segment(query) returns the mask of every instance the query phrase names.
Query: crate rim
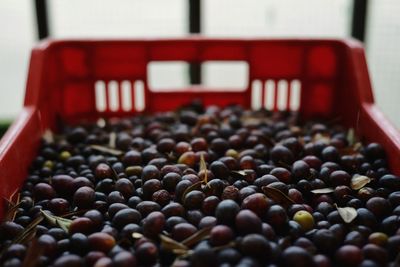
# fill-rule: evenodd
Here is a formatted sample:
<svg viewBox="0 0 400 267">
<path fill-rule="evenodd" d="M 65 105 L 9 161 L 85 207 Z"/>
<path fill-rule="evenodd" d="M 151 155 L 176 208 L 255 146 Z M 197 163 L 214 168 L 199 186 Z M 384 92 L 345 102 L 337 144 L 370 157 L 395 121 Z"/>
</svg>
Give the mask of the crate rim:
<svg viewBox="0 0 400 267">
<path fill-rule="evenodd" d="M 227 42 L 248 43 L 267 42 L 274 43 L 274 42 L 278 43 L 283 42 L 308 44 L 319 43 L 333 44 L 343 45 L 348 48 L 359 48 L 365 50 L 364 46 L 362 42 L 352 37 L 338 38 L 326 38 L 288 37 L 267 37 L 269 38 L 261 37 L 214 37 L 198 35 L 188 35 L 190 36 L 176 37 L 139 37 L 135 38 L 111 37 L 97 37 L 83 38 L 79 37 L 65 38 L 47 38 L 42 40 L 33 46 L 32 50 L 46 50 L 55 47 L 67 44 L 100 43 L 98 42 L 107 43 L 143 43 L 176 42 L 197 42 L 201 43 L 214 42 Z"/>
</svg>

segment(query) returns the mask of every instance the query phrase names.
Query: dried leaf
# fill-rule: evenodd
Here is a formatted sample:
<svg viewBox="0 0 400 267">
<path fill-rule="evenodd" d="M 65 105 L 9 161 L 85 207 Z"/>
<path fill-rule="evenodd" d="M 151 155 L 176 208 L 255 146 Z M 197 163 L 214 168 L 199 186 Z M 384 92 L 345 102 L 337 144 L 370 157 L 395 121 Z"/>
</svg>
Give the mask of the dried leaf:
<svg viewBox="0 0 400 267">
<path fill-rule="evenodd" d="M 186 189 L 182 195 L 181 201 L 184 202 L 185 196 L 190 192 L 194 190 L 200 189 L 201 187 L 201 183 L 202 185 L 203 181 L 198 181 L 200 182 L 197 182 L 193 184 Z"/>
<path fill-rule="evenodd" d="M 360 142 L 358 142 L 353 145 L 353 149 L 358 152 L 359 152 L 359 151 L 362 147 L 362 143 Z"/>
<path fill-rule="evenodd" d="M 356 175 L 352 177 L 351 182 L 351 188 L 355 190 L 358 190 L 362 188 L 367 184 L 371 182 L 371 178 L 370 178 L 366 176 L 360 175 Z"/>
<path fill-rule="evenodd" d="M 69 228 L 72 222 L 72 220 L 66 219 L 65 218 L 52 215 L 45 211 L 41 210 L 40 210 L 41 212 L 48 221 L 55 226 L 58 226 L 68 233 L 69 232 Z"/>
<path fill-rule="evenodd" d="M 47 141 L 45 142 L 52 144 L 50 143 L 54 143 L 54 136 L 53 132 L 49 129 L 46 129 L 43 135 L 42 136 L 43 140 Z"/>
<path fill-rule="evenodd" d="M 211 231 L 212 227 L 208 227 L 200 230 L 189 237 L 182 241 L 182 244 L 186 246 L 187 247 L 191 247 L 201 241 L 207 238 L 208 238 L 209 235 Z"/>
<path fill-rule="evenodd" d="M 0 252 L 0 259 L 3 258 L 4 253 L 5 253 L 12 244 L 25 244 L 29 242 L 35 237 L 36 233 L 36 227 L 43 219 L 44 218 L 40 215 L 35 219 L 27 226 L 26 227 L 23 232 L 22 232 L 14 238 L 11 243 L 6 246 L 4 246 Z"/>
<path fill-rule="evenodd" d="M 354 145 L 343 148 L 342 147 L 339 151 L 340 155 L 344 156 L 345 155 L 355 156 L 356 155 L 360 155 L 360 149 L 362 148 L 362 144 L 359 142 L 358 142 L 354 144 Z"/>
<path fill-rule="evenodd" d="M 30 244 L 27 250 L 26 255 L 22 264 L 22 267 L 33 267 L 37 266 L 37 262 L 44 252 L 44 246 L 39 244 L 37 240 L 38 239 L 34 239 Z"/>
<path fill-rule="evenodd" d="M 12 194 L 10 195 L 9 199 L 7 199 L 9 203 L 11 203 L 15 205 L 15 204 L 19 202 L 20 198 L 19 188 L 16 188 Z M 16 200 L 14 201 L 15 196 L 16 196 Z"/>
<path fill-rule="evenodd" d="M 132 238 L 137 239 L 139 239 L 143 237 L 143 234 L 137 232 L 133 232 L 135 233 L 132 233 Z"/>
<path fill-rule="evenodd" d="M 19 206 L 20 208 L 21 202 L 17 202 L 19 203 L 15 204 L 7 209 L 7 211 L 4 217 L 4 221 L 14 221 L 15 218 L 18 211 Z"/>
<path fill-rule="evenodd" d="M 109 147 L 113 149 L 117 148 L 116 147 L 116 142 L 117 136 L 115 132 L 111 132 L 109 135 Z"/>
<path fill-rule="evenodd" d="M 17 236 L 12 242 L 12 244 L 21 243 L 27 243 L 35 236 L 34 234 L 36 231 L 36 226 L 44 219 L 43 216 L 39 216 L 31 222 L 24 230 L 24 231 Z"/>
<path fill-rule="evenodd" d="M 96 123 L 98 127 L 103 128 L 106 126 L 106 120 L 103 118 L 99 118 Z"/>
<path fill-rule="evenodd" d="M 347 136 L 346 138 L 348 142 L 349 146 L 353 146 L 355 142 L 355 133 L 353 128 L 349 128 L 351 129 L 348 129 Z"/>
<path fill-rule="evenodd" d="M 271 124 L 272 122 L 270 118 L 263 116 L 258 116 L 253 114 L 251 115 L 243 115 L 240 119 L 244 127 L 250 127 L 255 125 L 266 124 Z"/>
<path fill-rule="evenodd" d="M 353 221 L 357 216 L 358 215 L 356 209 L 352 207 L 338 207 L 336 203 L 335 206 L 337 209 L 339 213 L 339 214 L 345 223 L 349 223 Z"/>
<path fill-rule="evenodd" d="M 181 243 L 180 243 L 165 235 L 161 234 L 160 233 L 161 246 L 165 249 L 170 251 L 179 250 L 186 250 L 187 252 L 188 248 L 186 246 Z"/>
<path fill-rule="evenodd" d="M 248 173 L 249 174 L 251 170 L 251 173 L 255 172 L 251 169 L 245 169 L 243 170 L 235 171 L 231 171 L 231 174 L 233 178 L 240 179 L 244 179 Z"/>
<path fill-rule="evenodd" d="M 205 161 L 204 156 L 202 153 L 200 156 L 200 171 L 204 171 L 204 177 L 202 182 L 205 184 L 209 183 L 208 182 L 208 177 L 207 166 Z"/>
<path fill-rule="evenodd" d="M 297 126 L 292 126 L 288 129 L 295 135 L 301 135 L 302 131 L 301 127 Z"/>
<path fill-rule="evenodd" d="M 311 190 L 312 193 L 317 194 L 328 194 L 334 192 L 334 189 L 332 188 L 323 188 L 319 189 Z"/>
<path fill-rule="evenodd" d="M 236 246 L 236 243 L 232 241 L 225 245 L 213 247 L 213 251 L 219 251 L 226 248 L 231 248 Z"/>
<path fill-rule="evenodd" d="M 326 144 L 329 144 L 331 139 L 329 135 L 327 134 L 318 133 L 314 135 L 312 139 L 314 143 L 315 142 L 319 141 Z"/>
<path fill-rule="evenodd" d="M 100 152 L 109 154 L 115 156 L 120 156 L 124 154 L 124 152 L 120 150 L 115 149 L 104 146 L 98 145 L 90 145 L 90 146 L 92 149 Z"/>
<path fill-rule="evenodd" d="M 119 178 L 117 171 L 110 165 L 109 167 L 111 168 L 114 180 L 118 180 Z"/>
<path fill-rule="evenodd" d="M 171 251 L 173 252 L 173 253 L 177 255 L 179 255 L 179 257 L 184 257 L 192 253 L 192 251 L 191 250 L 179 249 L 175 249 Z"/>
<path fill-rule="evenodd" d="M 286 207 L 290 206 L 291 205 L 296 204 L 292 199 L 285 194 L 279 190 L 271 187 L 265 186 L 261 188 L 265 194 L 276 202 Z"/>
</svg>

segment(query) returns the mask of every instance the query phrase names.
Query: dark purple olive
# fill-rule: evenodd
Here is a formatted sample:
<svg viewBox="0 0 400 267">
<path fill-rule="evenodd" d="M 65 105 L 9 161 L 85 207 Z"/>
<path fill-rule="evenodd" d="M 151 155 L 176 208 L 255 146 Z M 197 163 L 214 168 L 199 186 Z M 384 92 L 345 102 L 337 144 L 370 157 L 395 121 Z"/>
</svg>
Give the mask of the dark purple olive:
<svg viewBox="0 0 400 267">
<path fill-rule="evenodd" d="M 240 209 L 239 205 L 235 202 L 232 200 L 222 200 L 217 206 L 215 213 L 217 219 L 219 223 L 223 224 L 232 225 L 234 222 L 236 216 Z"/>
<path fill-rule="evenodd" d="M 73 200 L 74 205 L 81 209 L 87 209 L 92 207 L 95 201 L 95 192 L 92 188 L 85 186 L 80 188 L 74 193 Z"/>
<path fill-rule="evenodd" d="M 250 210 L 245 210 L 242 210 L 236 215 L 235 224 L 238 233 L 244 235 L 254 233 L 261 233 L 262 229 L 262 222 L 258 216 L 253 212 Z"/>
<path fill-rule="evenodd" d="M 172 230 L 172 237 L 173 239 L 178 241 L 182 241 L 191 236 L 195 233 L 197 232 L 197 228 L 191 224 L 187 223 L 179 223 L 174 226 Z"/>
</svg>

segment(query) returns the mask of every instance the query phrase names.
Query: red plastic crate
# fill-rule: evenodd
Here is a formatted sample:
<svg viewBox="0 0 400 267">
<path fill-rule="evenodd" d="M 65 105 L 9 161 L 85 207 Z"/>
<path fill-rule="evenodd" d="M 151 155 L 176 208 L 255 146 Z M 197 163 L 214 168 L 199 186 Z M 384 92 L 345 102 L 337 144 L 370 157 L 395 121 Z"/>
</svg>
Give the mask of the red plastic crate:
<svg viewBox="0 0 400 267">
<path fill-rule="evenodd" d="M 121 93 L 122 83 L 129 83 L 134 97 L 138 80 L 144 85 L 144 112 L 150 112 L 172 110 L 196 98 L 201 98 L 206 105 L 223 105 L 236 103 L 248 108 L 265 105 L 267 83 L 274 89 L 275 97 L 266 100 L 273 103 L 272 109 L 278 109 L 279 84 L 283 84 L 287 93 L 287 100 L 282 109 L 291 109 L 292 93 L 295 83 L 301 86 L 300 102 L 298 109 L 302 119 L 317 118 L 340 118 L 345 126 L 354 128 L 356 132 L 364 141 L 381 143 L 387 151 L 391 171 L 400 175 L 400 134 L 375 105 L 363 47 L 360 43 L 352 40 L 301 40 L 221 39 L 187 38 L 188 39 L 142 40 L 89 40 L 47 41 L 39 45 L 32 51 L 23 110 L 0 142 L 0 196 L 8 198 L 22 184 L 27 174 L 28 167 L 36 154 L 40 138 L 46 129 L 56 130 L 60 123 L 72 123 L 84 119 L 92 120 L 100 117 L 125 116 L 141 112 L 132 97 L 132 110 L 123 110 Z M 207 88 L 195 87 L 182 91 L 171 90 L 160 92 L 153 92 L 148 85 L 148 63 L 154 61 L 179 61 L 194 62 L 217 61 L 239 61 L 247 61 L 249 68 L 249 80 L 247 88 L 243 91 L 227 92 L 210 92 Z M 96 84 L 106 88 L 106 109 L 100 111 L 96 101 Z M 115 109 L 111 108 L 108 90 L 112 83 L 119 88 L 119 106 Z M 252 103 L 252 94 L 256 94 L 255 85 L 261 86 L 261 94 Z M 0 218 L 4 207 L 0 204 Z"/>
</svg>

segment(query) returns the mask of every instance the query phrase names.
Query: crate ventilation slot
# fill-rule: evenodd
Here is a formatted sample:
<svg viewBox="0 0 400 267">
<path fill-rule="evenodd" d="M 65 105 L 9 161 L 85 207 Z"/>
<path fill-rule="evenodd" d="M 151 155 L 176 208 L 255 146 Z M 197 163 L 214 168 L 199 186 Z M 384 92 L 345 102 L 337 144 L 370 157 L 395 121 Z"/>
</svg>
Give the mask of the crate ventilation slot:
<svg viewBox="0 0 400 267">
<path fill-rule="evenodd" d="M 269 79 L 264 81 L 260 80 L 253 80 L 251 87 L 251 105 L 253 109 L 260 109 L 264 108 L 268 110 L 280 110 L 282 111 L 287 110 L 294 111 L 298 110 L 300 105 L 301 83 L 299 80 L 291 80 L 289 81 L 284 79 L 278 80 Z"/>
<path fill-rule="evenodd" d="M 108 111 L 112 112 L 116 112 L 143 111 L 145 107 L 144 94 L 144 84 L 142 80 L 138 80 L 132 81 L 128 80 L 118 81 L 112 80 L 107 82 L 102 80 L 95 81 L 95 87 L 96 107 L 97 111 L 102 112 Z"/>
</svg>

